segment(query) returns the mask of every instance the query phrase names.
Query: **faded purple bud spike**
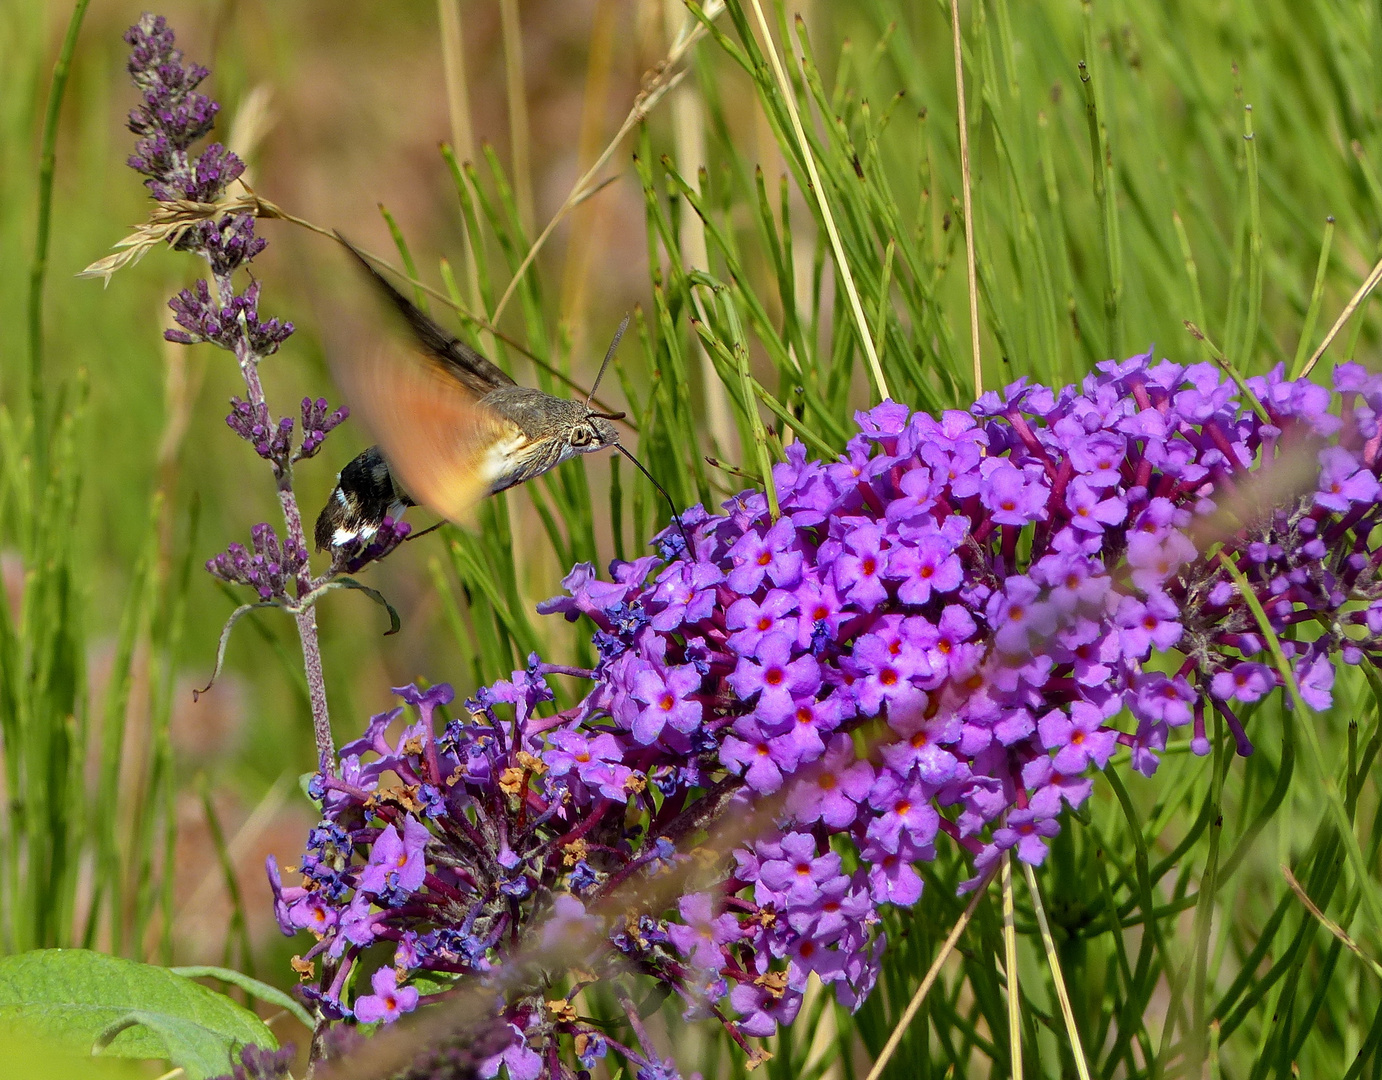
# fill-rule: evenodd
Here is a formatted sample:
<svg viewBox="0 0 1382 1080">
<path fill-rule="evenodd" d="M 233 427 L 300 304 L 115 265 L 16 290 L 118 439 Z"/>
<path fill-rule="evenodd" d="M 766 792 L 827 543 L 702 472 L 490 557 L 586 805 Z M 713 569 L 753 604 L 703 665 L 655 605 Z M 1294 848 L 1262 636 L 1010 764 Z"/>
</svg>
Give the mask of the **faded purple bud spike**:
<svg viewBox="0 0 1382 1080">
<path fill-rule="evenodd" d="M 241 214 L 223 217 L 217 222 L 203 221 L 186 234 L 178 246 L 202 251 L 208 260 L 214 274 L 220 277 L 228 276 L 241 266 L 251 260 L 267 246 L 267 242 L 256 236 L 253 215 Z"/>
<path fill-rule="evenodd" d="M 280 418 L 275 424 L 264 404 L 256 408 L 248 402 L 233 397 L 231 413 L 226 417 L 227 425 L 255 448 L 257 454 L 273 464 L 276 475 L 282 475 L 287 468 L 292 455 L 292 435 L 295 421 L 289 417 Z"/>
<path fill-rule="evenodd" d="M 244 163 L 233 153 L 218 143 L 212 143 L 192 165 L 192 176 L 184 185 L 184 198 L 199 202 L 213 202 L 221 196 L 229 185 L 244 172 Z M 210 128 L 214 113 L 214 109 L 209 113 L 203 133 Z"/>
<path fill-rule="evenodd" d="M 130 75 L 144 98 L 129 114 L 129 128 L 140 137 L 127 164 L 147 177 L 146 184 L 156 199 L 216 203 L 244 170 L 244 163 L 220 143 L 209 144 L 198 158 L 189 156 L 189 146 L 212 130 L 219 105 L 194 89 L 208 76 L 207 69 L 194 65 L 185 67 L 164 19 L 146 15 L 125 36 L 132 48 L 129 64 Z M 231 293 L 231 276 L 264 249 L 265 241 L 256 236 L 253 215 L 237 214 L 200 222 L 182 234 L 175 246 L 206 256 L 217 282 L 219 301 L 213 303 L 207 282 L 199 282 L 195 291 L 185 290 L 170 303 L 181 330 L 165 332 L 166 340 L 189 344 L 208 341 L 233 352 L 242 338 L 255 358 L 271 355 L 293 331 L 293 324 L 275 319 L 261 320 L 257 307 L 259 286 L 253 283 L 242 296 Z"/>
<path fill-rule="evenodd" d="M 124 37 L 132 47 L 128 68 L 134 84 L 143 94 L 143 102 L 130 112 L 127 126 L 140 137 L 129 165 L 149 178 L 145 182 L 155 197 L 164 200 L 183 198 L 210 203 L 221 197 L 227 186 L 243 172 L 244 163 L 216 143 L 197 160 L 189 160 L 187 149 L 212 129 L 220 105 L 195 90 L 210 72 L 199 65 L 182 66 L 182 56 L 164 19 L 146 15 Z"/>
<path fill-rule="evenodd" d="M 300 460 L 312 457 L 318 452 L 327 435 L 349 416 L 349 410 L 343 405 L 332 413 L 328 413 L 329 404 L 325 398 L 312 399 L 304 398 L 301 403 L 303 441 L 293 460 Z"/>
<path fill-rule="evenodd" d="M 142 100 L 129 112 L 129 129 L 138 137 L 128 165 L 143 175 L 149 192 L 160 201 L 187 200 L 201 204 L 200 220 L 180 233 L 172 246 L 206 258 L 214 285 L 203 279 L 168 302 L 178 328 L 165 331 L 165 340 L 183 344 L 210 343 L 232 353 L 245 381 L 247 401 L 235 401 L 226 423 L 271 464 L 288 534 L 286 542 L 267 558 L 261 549 L 269 540 L 256 534 L 256 554 L 251 557 L 235 546 L 206 563 L 210 574 L 253 588 L 262 599 L 286 602 L 291 587 L 298 602 L 312 595 L 316 584 L 309 571 L 301 518 L 291 480 L 294 419 L 272 419 L 258 371 L 259 361 L 275 352 L 294 331 L 293 323 L 259 315 L 259 284 L 253 281 L 241 295 L 235 292 L 234 275 L 264 249 L 265 241 L 257 236 L 252 213 L 222 213 L 230 186 L 244 174 L 244 162 L 218 142 L 206 146 L 200 156 L 193 156 L 191 146 L 212 131 L 220 105 L 197 90 L 210 72 L 203 66 L 185 63 L 165 19 L 146 13 L 124 36 L 131 49 L 127 68 Z M 303 650 L 319 761 L 329 768 L 335 757 L 314 613 L 309 609 L 295 613 Z M 314 452 L 329 427 L 324 421 L 303 425 L 304 442 Z"/>
<path fill-rule="evenodd" d="M 205 565 L 210 574 L 230 583 L 244 585 L 256 590 L 261 599 L 284 602 L 289 599 L 289 589 L 299 571 L 307 564 L 307 553 L 301 546 L 282 544 L 272 525 L 261 523 L 251 528 L 251 553 L 238 543 L 231 543 L 226 552 L 213 557 Z"/>
</svg>

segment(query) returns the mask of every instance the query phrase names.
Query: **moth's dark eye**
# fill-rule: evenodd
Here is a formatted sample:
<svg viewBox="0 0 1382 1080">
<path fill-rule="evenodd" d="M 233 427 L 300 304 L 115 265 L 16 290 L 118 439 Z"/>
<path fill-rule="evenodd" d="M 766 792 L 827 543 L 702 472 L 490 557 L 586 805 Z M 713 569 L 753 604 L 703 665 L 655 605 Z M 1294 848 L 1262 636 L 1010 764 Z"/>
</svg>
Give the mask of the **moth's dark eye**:
<svg viewBox="0 0 1382 1080">
<path fill-rule="evenodd" d="M 574 446 L 584 446 L 589 444 L 594 439 L 594 431 L 588 427 L 583 426 L 579 426 L 573 429 L 570 438 L 570 443 Z"/>
</svg>

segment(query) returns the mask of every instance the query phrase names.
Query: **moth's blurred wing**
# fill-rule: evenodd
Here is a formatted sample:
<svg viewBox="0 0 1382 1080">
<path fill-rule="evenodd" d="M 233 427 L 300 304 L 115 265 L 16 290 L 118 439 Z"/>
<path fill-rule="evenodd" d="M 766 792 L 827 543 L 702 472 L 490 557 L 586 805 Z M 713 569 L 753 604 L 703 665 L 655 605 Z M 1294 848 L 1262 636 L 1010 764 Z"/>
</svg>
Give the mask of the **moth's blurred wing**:
<svg viewBox="0 0 1382 1080">
<path fill-rule="evenodd" d="M 477 501 L 489 493 L 507 449 L 523 439 L 515 425 L 484 405 L 441 366 L 395 343 L 373 350 L 372 356 L 338 364 L 336 374 L 354 416 L 360 419 L 378 443 L 398 483 L 416 503 L 449 520 L 462 521 Z"/>
<path fill-rule="evenodd" d="M 481 395 L 499 387 L 514 385 L 514 380 L 489 360 L 434 322 L 383 277 L 355 246 L 337 230 L 336 237 L 352 255 L 376 289 L 399 313 L 408 325 L 417 343 L 429 356 L 449 370 L 452 376 Z"/>
</svg>

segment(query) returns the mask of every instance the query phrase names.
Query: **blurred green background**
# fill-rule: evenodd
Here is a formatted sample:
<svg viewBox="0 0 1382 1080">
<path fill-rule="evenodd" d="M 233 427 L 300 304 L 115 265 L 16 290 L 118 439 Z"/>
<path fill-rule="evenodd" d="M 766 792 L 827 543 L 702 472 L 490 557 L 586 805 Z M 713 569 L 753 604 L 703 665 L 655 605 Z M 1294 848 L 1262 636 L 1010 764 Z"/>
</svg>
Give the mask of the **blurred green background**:
<svg viewBox="0 0 1382 1080">
<path fill-rule="evenodd" d="M 179 890 L 204 885 L 180 924 L 178 957 L 219 958 L 230 910 L 207 836 L 196 780 L 203 773 L 231 837 L 258 806 L 264 812 L 238 863 L 257 937 L 268 927 L 262 856 L 270 848 L 291 863 L 309 819 L 295 780 L 312 762 L 310 720 L 301 691 L 301 658 L 291 620 L 280 617 L 242 624 L 230 647 L 228 672 L 212 693 L 193 705 L 190 690 L 207 682 L 220 625 L 233 605 L 199 564 L 261 520 L 281 523 L 271 480 L 261 462 L 224 426 L 229 397 L 244 387 L 227 354 L 165 345 L 166 298 L 205 271 L 185 256 L 160 250 L 103 286 L 74 276 L 148 214 L 147 194 L 124 162 L 133 142 L 123 120 L 133 101 L 121 35 L 143 7 L 96 2 L 82 25 L 59 129 L 49 279 L 46 292 L 44 377 L 50 406 L 84 369 L 91 395 L 78 437 L 82 496 L 74 536 L 89 679 L 98 702 L 116 651 L 117 626 L 149 533 L 149 497 L 164 490 L 159 558 L 175 575 L 195 505 L 199 519 L 170 716 L 179 780 Z M 263 108 L 249 174 L 256 189 L 286 208 L 387 253 L 392 245 L 376 204 L 387 203 L 434 282 L 437 255 L 459 258 L 464 236 L 454 188 L 436 146 L 455 137 L 448 110 L 436 5 L 225 4 L 163 6 L 187 56 L 214 69 L 207 90 L 224 105 L 215 137 L 227 138 L 242 105 L 256 93 Z M 660 13 L 639 15 L 635 48 L 625 5 L 554 3 L 522 6 L 536 208 L 550 216 L 577 175 L 583 121 L 596 136 L 612 134 L 638 87 L 638 78 L 667 48 Z M 28 407 L 26 308 L 33 248 L 40 127 L 51 73 L 71 8 L 23 0 L 1 10 L 0 132 L 0 375 L 5 403 L 21 420 Z M 384 639 L 384 615 L 357 594 L 320 609 L 326 669 L 339 740 L 351 738 L 366 716 L 390 703 L 389 687 L 423 676 L 475 689 L 455 661 L 456 646 L 433 589 L 428 566 L 444 547 L 438 538 L 405 548 L 369 575 L 406 615 L 402 634 Z M 291 415 L 304 393 L 338 400 L 322 352 L 343 307 L 361 304 L 358 282 L 331 243 L 277 221 L 260 225 L 271 246 L 254 267 L 264 286 L 263 310 L 298 324 L 290 347 L 262 368 L 273 407 Z M 646 285 L 638 189 L 625 181 L 576 212 L 594 266 L 568 284 L 567 319 L 574 335 L 605 337 Z M 462 4 L 475 146 L 488 139 L 508 158 L 504 56 L 498 5 Z M 298 469 L 297 488 L 309 528 L 341 465 L 366 444 L 348 424 L 320 457 Z M 133 666 L 129 740 L 147 740 L 150 666 L 146 630 Z M 530 600 L 557 592 L 556 563 L 533 548 Z M 3 560 L 11 603 L 18 609 L 23 569 L 13 534 Z M 603 77 L 587 73 L 593 24 L 603 35 Z M 559 236 L 548 261 L 554 275 L 578 261 Z M 588 76 L 597 79 L 594 115 L 582 121 Z"/>
<path fill-rule="evenodd" d="M 41 371 L 53 428 L 88 386 L 60 483 L 27 472 L 28 314 L 43 112 L 70 5 L 8 0 L 0 12 L 0 393 L 8 414 L 0 547 L 11 624 L 6 672 L 8 824 L 5 947 L 87 940 L 133 955 L 240 964 L 287 984 L 289 944 L 273 929 L 261 861 L 269 851 L 291 866 L 311 819 L 296 784 L 313 755 L 292 621 L 273 612 L 236 630 L 224 679 L 195 705 L 231 601 L 199 564 L 279 511 L 266 468 L 222 421 L 241 379 L 225 353 L 165 345 L 166 298 L 202 272 L 187 256 L 160 249 L 102 286 L 73 276 L 146 216 L 150 202 L 127 168 L 129 88 L 120 36 L 142 7 L 95 0 L 81 28 L 59 124 Z M 1245 374 L 1304 358 L 1367 273 L 1382 237 L 1382 6 L 1348 0 L 1013 2 L 963 3 L 985 384 L 1078 379 L 1095 361 L 1148 348 L 1185 362 L 1207 355 L 1182 325 L 1194 320 Z M 218 135 L 248 149 L 252 187 L 285 209 L 388 254 L 394 245 L 378 204 L 395 217 L 423 279 L 441 288 L 444 258 L 466 303 L 490 312 L 516 261 L 613 134 L 688 17 L 682 4 L 649 0 L 450 0 L 391 3 L 223 0 L 163 6 L 187 56 L 214 69 L 208 90 L 224 104 Z M 770 455 L 792 436 L 784 412 L 815 449 L 837 448 L 871 389 L 771 76 L 756 83 L 734 57 L 744 38 L 727 15 L 692 51 L 687 77 L 617 149 L 603 173 L 617 180 L 566 217 L 500 322 L 506 331 L 587 382 L 624 310 L 639 312 L 604 395 L 630 405 L 643 457 L 681 503 L 720 499 L 761 472 L 742 388 L 713 344 L 742 341 L 773 408 L 758 409 Z M 797 88 L 894 397 L 922 407 L 964 407 L 972 397 L 949 5 L 903 0 L 799 1 L 819 82 Z M 336 592 L 318 609 L 337 741 L 351 738 L 402 682 L 453 680 L 464 695 L 539 644 L 554 661 L 578 657 L 580 631 L 526 616 L 575 558 L 634 554 L 662 514 L 651 493 L 600 457 L 486 508 L 478 541 L 449 530 L 401 550 L 366 576 L 403 613 L 403 633 L 383 639 L 384 617 L 360 595 Z M 1220 799 L 1237 838 L 1261 812 L 1270 830 L 1212 901 L 1222 936 L 1195 1017 L 1245 1001 L 1233 978 L 1252 963 L 1259 928 L 1296 945 L 1302 1035 L 1270 1036 L 1283 982 L 1248 995 L 1238 1047 L 1266 1075 L 1299 1056 L 1333 1076 L 1346 1071 L 1375 1027 L 1376 978 L 1353 973 L 1330 982 L 1339 955 L 1297 912 L 1269 921 L 1285 891 L 1276 862 L 1321 856 L 1310 787 L 1289 770 L 1274 709 L 1260 709 L 1261 754 L 1227 768 L 1221 796 L 1201 763 L 1173 758 L 1157 782 L 1127 781 L 1165 880 L 1157 963 L 1174 969 L 1176 928 L 1208 856 L 1201 809 Z M 262 368 L 272 407 L 292 415 L 304 393 L 333 400 L 326 351 L 348 347 L 360 286 L 330 242 L 283 222 L 263 221 L 262 312 L 293 320 L 299 332 Z M 1069 964 L 1114 968 L 1109 944 L 1084 944 L 1079 869 L 1107 848 L 1128 861 L 1134 845 L 1111 791 L 1099 784 L 1094 829 L 1064 852 Z M 1379 807 L 1365 757 L 1348 757 L 1348 720 L 1375 722 L 1363 688 L 1346 682 L 1325 744 L 1353 773 L 1363 822 Z M 296 477 L 304 514 L 313 517 L 362 435 L 347 424 Z M 1376 360 L 1377 324 L 1365 306 L 1324 360 Z M 501 208 L 470 226 L 439 142 L 478 166 L 466 192 Z M 1080 1003 L 1106 1032 L 1121 999 L 1113 989 Z M 1166 983 L 1133 1013 L 1156 1031 Z M 522 381 L 540 381 L 521 355 L 498 355 Z M 879 997 L 877 1027 L 900 1009 L 896 988 Z M 66 898 L 48 915 L 39 881 Z M 693 268 L 727 285 L 713 300 Z M 74 491 L 70 515 L 40 512 Z M 1311 976 L 1331 987 L 1310 1009 Z M 501 183 L 513 185 L 513 216 L 504 214 Z"/>
</svg>

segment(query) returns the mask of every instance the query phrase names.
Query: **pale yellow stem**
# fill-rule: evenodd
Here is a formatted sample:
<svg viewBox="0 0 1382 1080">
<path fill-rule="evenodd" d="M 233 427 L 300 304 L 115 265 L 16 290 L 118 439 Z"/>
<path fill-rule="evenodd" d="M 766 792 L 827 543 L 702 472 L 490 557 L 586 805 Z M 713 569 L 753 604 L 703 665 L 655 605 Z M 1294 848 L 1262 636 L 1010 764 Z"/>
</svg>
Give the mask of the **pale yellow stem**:
<svg viewBox="0 0 1382 1080">
<path fill-rule="evenodd" d="M 600 151 L 610 72 L 614 54 L 616 21 L 616 0 L 596 0 L 590 31 L 586 77 L 583 96 L 577 161 L 591 161 Z M 599 205 L 593 203 L 581 213 L 573 214 L 570 239 L 565 252 L 558 318 L 569 327 L 572 355 L 580 354 L 585 345 L 586 321 L 583 315 L 591 282 L 599 213 Z"/>
<path fill-rule="evenodd" d="M 1002 856 L 1001 874 L 1003 928 L 1005 955 L 1005 972 L 1007 984 L 1007 1004 L 1012 1080 L 1022 1080 L 1023 1071 L 1021 1033 L 1020 1000 L 1011 862 L 1011 851 Z"/>
<path fill-rule="evenodd" d="M 514 192 L 521 222 L 525 231 L 530 233 L 533 226 L 534 211 L 530 153 L 531 139 L 526 94 L 526 83 L 522 45 L 522 35 L 517 0 L 500 0 L 501 27 L 505 60 L 506 87 L 508 104 Z"/>
<path fill-rule="evenodd" d="M 1308 375 L 1349 319 L 1382 279 L 1382 261 L 1378 261 L 1360 287 L 1345 307 L 1321 343 L 1312 355 L 1300 373 L 1301 377 Z"/>
<path fill-rule="evenodd" d="M 640 123 L 664 96 L 680 82 L 685 72 L 676 70 L 676 66 L 691 48 L 706 32 L 703 26 L 697 23 L 679 37 L 643 88 L 618 131 L 595 162 L 577 182 L 561 207 L 532 244 L 491 315 L 491 321 L 497 324 L 518 284 L 556 227 L 569 211 L 604 185 L 595 183 L 595 177 L 604 167 L 630 131 Z M 702 7 L 706 17 L 712 20 L 724 11 L 723 0 L 711 0 Z"/>
<path fill-rule="evenodd" d="M 698 88 L 692 82 L 685 82 L 671 93 L 671 112 L 678 170 L 684 178 L 698 177 L 707 160 L 705 136 L 705 113 Z M 725 387 L 706 348 L 697 335 L 693 335 L 693 346 L 697 351 L 705 409 L 715 456 L 727 460 L 740 460 L 742 454 Z M 681 216 L 679 240 L 684 268 L 710 271 L 704 223 L 698 215 L 689 213 Z M 669 24 L 678 25 L 687 17 L 683 0 L 666 0 Z"/>
<path fill-rule="evenodd" d="M 869 1072 L 865 1080 L 877 1080 L 900 1043 L 906 1031 L 938 977 L 942 967 L 954 949 L 961 935 L 971 919 L 992 877 L 991 873 L 976 888 L 968 906 L 957 921 L 941 947 L 936 957 Z"/>
<path fill-rule="evenodd" d="M 820 209 L 835 259 L 837 269 L 849 300 L 852 313 L 874 383 L 880 399 L 889 399 L 890 394 L 862 305 L 812 152 L 803 128 L 793 89 L 778 55 L 760 0 L 751 0 L 764 38 L 763 48 L 769 58 L 789 115 L 800 152 L 808 173 L 811 188 Z"/>
<path fill-rule="evenodd" d="M 444 81 L 453 148 L 461 161 L 471 161 L 474 157 L 474 143 L 464 50 L 459 0 L 438 0 L 438 13 L 442 52 Z"/>
<path fill-rule="evenodd" d="M 1063 1018 L 1067 1029 L 1072 1054 L 1080 1080 L 1090 1080 L 1090 1074 L 1075 1021 L 1068 993 L 1061 969 L 1053 938 L 1050 932 L 1034 871 L 1030 865 L 1024 863 L 1024 868 L 1034 907 Z"/>
<path fill-rule="evenodd" d="M 971 190 L 971 171 L 967 124 L 967 117 L 958 0 L 951 0 L 952 25 L 958 114 L 957 118 L 961 159 L 963 206 L 969 297 L 974 390 L 976 401 L 983 391 L 982 386 L 978 294 L 974 236 L 974 223 Z"/>
<path fill-rule="evenodd" d="M 475 150 L 459 0 L 438 0 L 438 16 L 442 50 L 444 81 L 453 149 L 460 161 L 474 161 Z M 473 310 L 480 310 L 482 306 L 472 248 L 463 244 L 463 273 Z"/>
</svg>

